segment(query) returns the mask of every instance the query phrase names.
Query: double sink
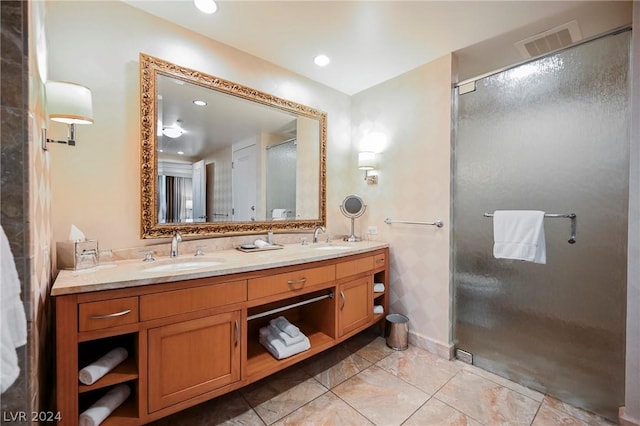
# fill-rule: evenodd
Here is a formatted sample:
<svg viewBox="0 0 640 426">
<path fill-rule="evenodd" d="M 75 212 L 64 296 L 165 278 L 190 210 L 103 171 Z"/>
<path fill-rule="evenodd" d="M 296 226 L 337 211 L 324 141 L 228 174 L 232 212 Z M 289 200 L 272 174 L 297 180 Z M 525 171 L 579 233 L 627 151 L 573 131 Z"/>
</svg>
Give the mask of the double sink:
<svg viewBox="0 0 640 426">
<path fill-rule="evenodd" d="M 189 259 L 171 259 L 158 261 L 143 268 L 144 272 L 152 273 L 171 272 L 177 272 L 201 269 L 216 266 L 224 263 L 224 259 L 217 259 L 193 257 Z M 354 246 L 344 245 L 314 245 L 308 246 L 313 250 L 320 250 L 324 251 L 335 250 L 344 250 L 352 248 Z"/>
</svg>

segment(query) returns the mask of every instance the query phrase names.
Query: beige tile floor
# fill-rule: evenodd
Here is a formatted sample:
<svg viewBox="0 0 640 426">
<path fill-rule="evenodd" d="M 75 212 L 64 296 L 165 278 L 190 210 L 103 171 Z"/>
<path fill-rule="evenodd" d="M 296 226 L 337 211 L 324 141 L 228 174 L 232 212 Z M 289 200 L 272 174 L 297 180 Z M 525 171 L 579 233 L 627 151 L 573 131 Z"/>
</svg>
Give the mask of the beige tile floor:
<svg viewBox="0 0 640 426">
<path fill-rule="evenodd" d="M 612 425 L 608 421 L 475 367 L 456 361 L 448 361 L 413 346 L 402 352 L 387 348 L 384 339 L 367 330 L 330 350 L 244 388 L 155 422 L 154 426 L 175 425 L 195 426 L 202 425 L 346 425 L 350 426 L 371 425 L 439 426 L 452 425 L 530 425 L 535 426 Z"/>
</svg>

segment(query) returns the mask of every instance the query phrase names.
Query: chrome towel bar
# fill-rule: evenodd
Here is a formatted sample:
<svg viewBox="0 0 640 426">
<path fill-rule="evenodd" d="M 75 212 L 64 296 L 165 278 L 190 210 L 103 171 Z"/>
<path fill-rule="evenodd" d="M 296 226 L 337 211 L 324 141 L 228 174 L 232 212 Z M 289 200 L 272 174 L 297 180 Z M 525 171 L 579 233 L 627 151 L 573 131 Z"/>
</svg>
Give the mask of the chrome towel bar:
<svg viewBox="0 0 640 426">
<path fill-rule="evenodd" d="M 571 234 L 568 240 L 568 244 L 574 244 L 576 241 L 576 237 L 577 215 L 574 213 L 561 214 L 549 213 L 545 213 L 543 217 L 554 218 L 567 218 L 571 219 Z M 494 217 L 494 214 L 486 212 L 482 215 L 485 217 Z"/>
<path fill-rule="evenodd" d="M 325 299 L 329 298 L 333 298 L 334 296 L 333 292 L 303 301 L 285 306 L 267 311 L 263 312 L 253 315 L 247 317 L 247 321 L 260 318 L 291 309 L 292 308 L 301 306 Z"/>
<path fill-rule="evenodd" d="M 387 224 L 391 224 L 395 223 L 400 224 L 407 224 L 424 225 L 428 225 L 435 226 L 440 228 L 443 227 L 444 223 L 440 220 L 438 220 L 434 222 L 425 222 L 411 221 L 397 220 L 393 220 L 389 218 L 387 218 L 383 221 Z"/>
</svg>

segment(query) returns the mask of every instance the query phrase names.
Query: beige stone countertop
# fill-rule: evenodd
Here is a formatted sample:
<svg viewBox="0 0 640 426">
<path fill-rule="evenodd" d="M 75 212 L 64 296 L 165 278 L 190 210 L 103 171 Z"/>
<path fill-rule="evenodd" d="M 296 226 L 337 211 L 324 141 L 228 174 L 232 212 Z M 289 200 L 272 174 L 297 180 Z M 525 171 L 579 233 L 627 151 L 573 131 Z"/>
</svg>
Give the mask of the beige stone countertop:
<svg viewBox="0 0 640 426">
<path fill-rule="evenodd" d="M 364 253 L 387 247 L 387 243 L 366 241 L 349 243 L 341 241 L 304 245 L 298 244 L 284 245 L 282 249 L 251 252 L 247 253 L 236 249 L 210 252 L 203 256 L 183 255 L 176 258 L 158 257 L 152 262 L 144 262 L 140 259 L 119 261 L 103 264 L 93 268 L 75 271 L 63 270 L 58 274 L 51 291 L 51 295 L 55 296 L 126 288 L 185 280 L 264 270 L 279 267 L 297 265 L 311 262 L 338 258 L 355 254 Z"/>
</svg>

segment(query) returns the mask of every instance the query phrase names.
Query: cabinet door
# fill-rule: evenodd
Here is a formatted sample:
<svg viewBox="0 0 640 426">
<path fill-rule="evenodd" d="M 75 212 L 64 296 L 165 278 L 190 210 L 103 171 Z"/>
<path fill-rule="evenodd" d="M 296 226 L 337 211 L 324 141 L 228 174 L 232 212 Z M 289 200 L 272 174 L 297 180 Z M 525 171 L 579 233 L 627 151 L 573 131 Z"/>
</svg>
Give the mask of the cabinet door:
<svg viewBox="0 0 640 426">
<path fill-rule="evenodd" d="M 240 379 L 240 311 L 226 313 L 163 326 L 148 330 L 148 365 L 149 413 L 158 410 L 237 381 Z"/>
<path fill-rule="evenodd" d="M 339 290 L 339 335 L 341 336 L 368 324 L 373 320 L 372 281 L 369 276 L 345 283 L 340 285 Z"/>
</svg>

